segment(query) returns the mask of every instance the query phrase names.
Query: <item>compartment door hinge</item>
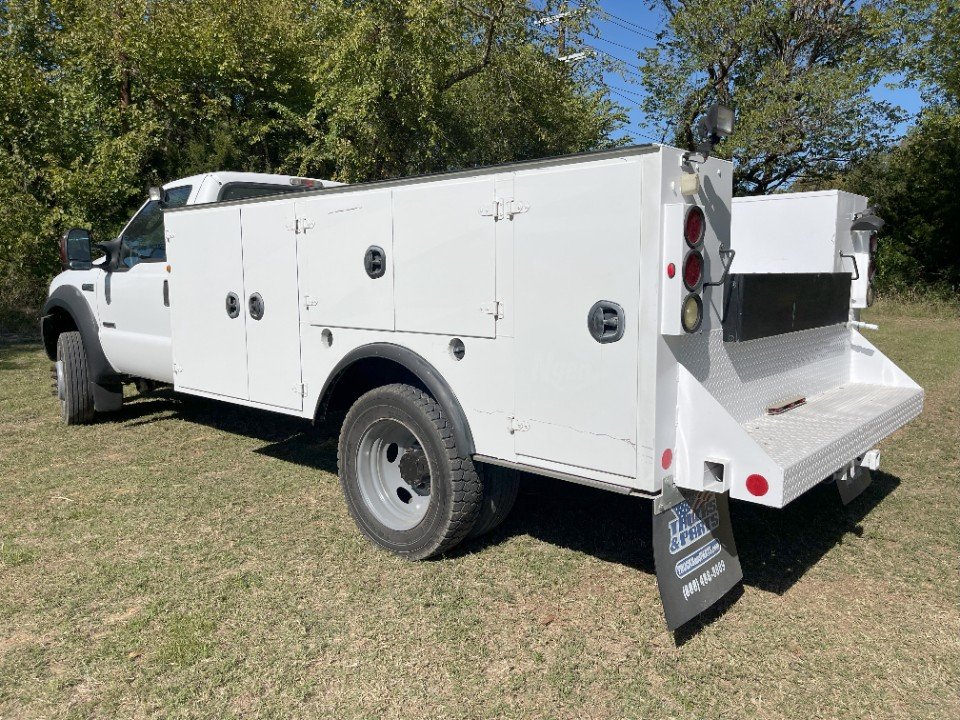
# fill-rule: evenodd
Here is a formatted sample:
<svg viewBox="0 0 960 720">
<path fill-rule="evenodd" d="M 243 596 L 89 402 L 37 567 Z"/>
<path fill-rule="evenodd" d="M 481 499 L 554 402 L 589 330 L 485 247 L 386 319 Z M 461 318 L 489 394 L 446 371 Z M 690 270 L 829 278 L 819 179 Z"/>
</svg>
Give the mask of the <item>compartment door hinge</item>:
<svg viewBox="0 0 960 720">
<path fill-rule="evenodd" d="M 480 308 L 481 313 L 493 315 L 495 319 L 501 319 L 504 317 L 503 312 L 503 304 L 500 300 L 487 303 L 483 303 Z"/>
<path fill-rule="evenodd" d="M 292 387 L 294 393 L 303 398 L 307 397 L 308 389 L 308 385 L 304 383 L 300 383 Z"/>
<path fill-rule="evenodd" d="M 312 296 L 306 295 L 303 298 L 303 303 L 304 307 L 308 310 L 318 305 L 318 300 Z"/>
<path fill-rule="evenodd" d="M 504 219 L 513 220 L 516 215 L 524 213 L 529 210 L 529 205 L 525 203 L 511 199 L 507 200 L 498 199 L 493 202 L 486 205 L 481 206 L 479 210 L 480 215 L 484 217 L 492 217 L 496 222 Z"/>
<path fill-rule="evenodd" d="M 304 234 L 315 226 L 315 222 L 305 217 L 299 217 L 294 219 L 294 221 L 286 225 L 286 229 L 293 232 L 298 235 Z"/>
<path fill-rule="evenodd" d="M 529 424 L 526 422 L 519 419 L 514 416 L 507 416 L 508 424 L 508 430 L 510 434 L 514 434 L 517 432 L 524 432 L 529 431 Z"/>
</svg>

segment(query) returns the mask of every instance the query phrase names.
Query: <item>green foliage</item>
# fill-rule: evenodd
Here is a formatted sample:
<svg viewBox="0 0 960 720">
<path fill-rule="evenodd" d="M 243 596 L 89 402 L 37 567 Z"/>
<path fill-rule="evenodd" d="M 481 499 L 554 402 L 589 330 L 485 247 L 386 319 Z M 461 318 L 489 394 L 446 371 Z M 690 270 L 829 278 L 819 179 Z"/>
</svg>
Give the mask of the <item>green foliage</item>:
<svg viewBox="0 0 960 720">
<path fill-rule="evenodd" d="M 763 194 L 789 185 L 798 179 L 830 175 L 843 163 L 862 157 L 888 143 L 898 115 L 896 109 L 871 97 L 870 89 L 880 81 L 888 60 L 891 27 L 888 16 L 870 4 L 851 0 L 757 0 L 747 3 L 736 0 L 660 0 L 649 4 L 663 8 L 668 21 L 660 43 L 641 54 L 643 82 L 647 95 L 642 107 L 653 125 L 675 129 L 674 143 L 682 147 L 693 147 L 695 120 L 714 101 L 734 106 L 738 112 L 736 132 L 717 151 L 736 162 L 735 188 L 739 194 Z"/>
<path fill-rule="evenodd" d="M 882 290 L 904 291 L 919 286 L 926 286 L 953 294 L 960 292 L 960 206 L 956 191 L 960 186 L 960 116 L 937 109 L 928 109 L 898 147 L 855 166 L 841 180 L 841 187 L 870 197 L 887 223 L 883 231 L 878 256 L 877 287 Z"/>
<path fill-rule="evenodd" d="M 0 0 L 0 290 L 8 302 L 35 305 L 57 265 L 56 238 L 67 226 L 91 226 L 102 240 L 116 232 L 143 198 L 148 185 L 215 169 L 292 173 L 358 181 L 583 150 L 604 144 L 623 118 L 596 88 L 599 69 L 593 61 L 571 69 L 544 52 L 545 38 L 531 21 L 538 2 L 436 0 L 230 0 L 223 2 L 173 0 Z"/>
</svg>

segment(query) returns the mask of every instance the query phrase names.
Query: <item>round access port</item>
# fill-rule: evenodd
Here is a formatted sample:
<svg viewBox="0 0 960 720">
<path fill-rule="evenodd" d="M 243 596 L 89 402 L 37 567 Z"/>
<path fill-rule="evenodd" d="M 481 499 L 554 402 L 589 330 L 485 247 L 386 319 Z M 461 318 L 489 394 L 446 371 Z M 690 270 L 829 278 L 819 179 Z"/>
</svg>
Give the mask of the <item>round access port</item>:
<svg viewBox="0 0 960 720">
<path fill-rule="evenodd" d="M 321 333 L 321 342 L 324 347 L 328 348 L 332 346 L 333 340 L 333 336 L 331 330 L 325 328 Z"/>
<path fill-rule="evenodd" d="M 449 351 L 451 356 L 457 361 L 459 361 L 463 359 L 465 355 L 465 346 L 462 340 L 455 338 L 449 342 Z"/>
</svg>

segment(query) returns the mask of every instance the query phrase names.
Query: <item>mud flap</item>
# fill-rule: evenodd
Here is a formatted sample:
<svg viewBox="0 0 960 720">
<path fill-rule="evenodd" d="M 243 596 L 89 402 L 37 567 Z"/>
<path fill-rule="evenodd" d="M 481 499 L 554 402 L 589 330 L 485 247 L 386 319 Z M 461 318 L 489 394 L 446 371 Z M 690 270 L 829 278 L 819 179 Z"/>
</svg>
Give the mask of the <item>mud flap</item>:
<svg viewBox="0 0 960 720">
<path fill-rule="evenodd" d="M 856 498 L 866 490 L 872 482 L 872 474 L 869 469 L 859 464 L 855 464 L 842 471 L 838 472 L 835 476 L 836 485 L 842 501 L 844 505 L 848 505 Z"/>
<path fill-rule="evenodd" d="M 743 577 L 732 530 L 727 494 L 680 490 L 665 482 L 664 494 L 653 502 L 653 541 L 657 580 L 668 629 L 675 630 L 714 604 L 739 583 Z"/>
</svg>

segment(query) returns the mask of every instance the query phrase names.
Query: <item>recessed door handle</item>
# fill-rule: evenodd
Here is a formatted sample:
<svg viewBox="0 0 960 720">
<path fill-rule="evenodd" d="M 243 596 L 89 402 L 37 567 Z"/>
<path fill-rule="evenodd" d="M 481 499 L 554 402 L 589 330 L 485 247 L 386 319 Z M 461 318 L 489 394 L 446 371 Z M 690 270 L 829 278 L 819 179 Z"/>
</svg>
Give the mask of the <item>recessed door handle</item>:
<svg viewBox="0 0 960 720">
<path fill-rule="evenodd" d="M 619 304 L 609 301 L 598 301 L 591 308 L 588 314 L 588 328 L 591 335 L 598 343 L 605 344 L 615 342 L 622 338 L 625 330 L 623 309 Z"/>
<path fill-rule="evenodd" d="M 386 263 L 385 252 L 380 246 L 370 246 L 367 250 L 364 257 L 364 267 L 367 274 L 371 279 L 377 279 L 384 276 L 386 269 Z"/>
<path fill-rule="evenodd" d="M 260 321 L 264 314 L 265 307 L 263 297 L 258 293 L 254 293 L 249 297 L 248 304 L 248 309 L 250 317 L 254 320 Z"/>
<path fill-rule="evenodd" d="M 230 292 L 226 295 L 225 304 L 226 312 L 229 318 L 234 319 L 240 315 L 240 300 L 237 294 Z"/>
</svg>

